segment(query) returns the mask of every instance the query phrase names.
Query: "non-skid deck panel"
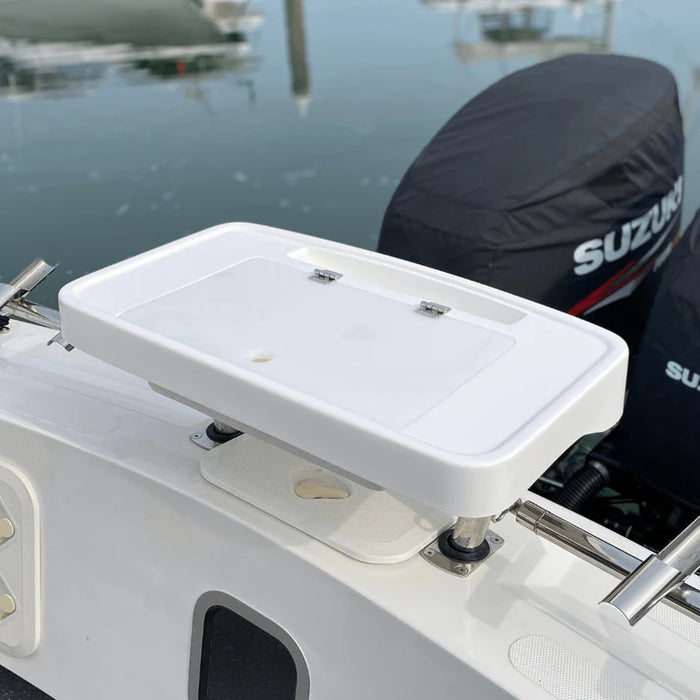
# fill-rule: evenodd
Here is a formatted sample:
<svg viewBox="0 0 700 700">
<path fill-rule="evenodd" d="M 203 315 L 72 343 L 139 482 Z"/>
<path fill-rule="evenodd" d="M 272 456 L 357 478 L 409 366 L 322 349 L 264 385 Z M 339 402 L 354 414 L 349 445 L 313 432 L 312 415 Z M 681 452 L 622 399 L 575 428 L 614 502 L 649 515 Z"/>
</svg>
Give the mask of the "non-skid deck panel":
<svg viewBox="0 0 700 700">
<path fill-rule="evenodd" d="M 201 460 L 201 473 L 209 482 L 357 560 L 378 564 L 396 563 L 408 559 L 433 540 L 443 530 L 455 521 L 451 516 L 429 508 L 417 502 L 382 489 L 374 489 L 328 471 L 298 456 L 247 435 L 242 435 L 206 453 Z M 348 494 L 344 499 L 300 498 L 295 488 L 303 482 L 338 489 Z"/>
<path fill-rule="evenodd" d="M 509 649 L 509 659 L 514 668 L 535 684 L 559 700 L 643 700 L 642 696 L 604 671 L 558 642 L 540 635 L 529 635 L 520 638 L 513 642 Z"/>
</svg>

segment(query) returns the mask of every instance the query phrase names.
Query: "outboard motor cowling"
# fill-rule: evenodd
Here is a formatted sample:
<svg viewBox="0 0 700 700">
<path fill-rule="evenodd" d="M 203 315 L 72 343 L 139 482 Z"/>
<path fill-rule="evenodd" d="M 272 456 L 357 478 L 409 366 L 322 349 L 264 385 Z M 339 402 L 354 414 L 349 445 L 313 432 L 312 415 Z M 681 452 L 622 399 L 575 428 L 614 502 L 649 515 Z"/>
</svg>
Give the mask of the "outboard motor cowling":
<svg viewBox="0 0 700 700">
<path fill-rule="evenodd" d="M 700 212 L 698 212 L 670 259 L 661 280 L 640 347 L 636 364 L 630 378 L 628 396 L 623 420 L 615 433 L 616 443 L 626 469 L 677 499 L 700 509 L 700 334 Z"/>
<path fill-rule="evenodd" d="M 475 280 L 595 321 L 624 336 L 634 351 L 648 312 L 656 271 L 670 251 L 680 227 L 684 141 L 675 81 L 668 69 L 647 60 L 611 55 L 572 55 L 542 63 L 507 76 L 467 103 L 435 136 L 406 172 L 385 213 L 378 251 Z"/>
</svg>

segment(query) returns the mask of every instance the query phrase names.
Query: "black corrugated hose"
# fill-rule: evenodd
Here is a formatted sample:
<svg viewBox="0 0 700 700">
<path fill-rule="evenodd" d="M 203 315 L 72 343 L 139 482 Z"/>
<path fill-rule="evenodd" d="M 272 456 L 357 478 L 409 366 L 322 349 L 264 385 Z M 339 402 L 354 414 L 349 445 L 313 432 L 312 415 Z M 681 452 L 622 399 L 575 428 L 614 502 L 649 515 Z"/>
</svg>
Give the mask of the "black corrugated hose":
<svg viewBox="0 0 700 700">
<path fill-rule="evenodd" d="M 609 472 L 603 463 L 593 458 L 587 460 L 586 464 L 568 479 L 554 499 L 558 503 L 573 511 L 577 511 L 587 500 L 598 492 L 609 483 Z"/>
</svg>

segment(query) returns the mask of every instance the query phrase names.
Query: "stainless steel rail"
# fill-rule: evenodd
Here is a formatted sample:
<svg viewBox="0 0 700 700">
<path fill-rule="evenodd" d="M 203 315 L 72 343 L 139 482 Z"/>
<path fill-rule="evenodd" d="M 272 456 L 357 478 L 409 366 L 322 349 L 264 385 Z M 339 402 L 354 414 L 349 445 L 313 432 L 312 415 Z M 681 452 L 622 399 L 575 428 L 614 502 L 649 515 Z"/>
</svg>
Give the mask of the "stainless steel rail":
<svg viewBox="0 0 700 700">
<path fill-rule="evenodd" d="M 15 318 L 33 323 L 57 331 L 61 329 L 59 312 L 51 308 L 36 304 L 24 299 L 20 299 L 7 302 L 4 306 L 5 313 Z"/>
<path fill-rule="evenodd" d="M 625 578 L 637 571 L 643 563 L 640 559 L 576 526 L 562 518 L 530 501 L 516 503 L 511 509 L 518 522 L 540 536 L 573 553 L 600 568 L 621 578 Z M 684 576 L 650 602 L 634 620 L 628 617 L 631 625 L 639 619 L 660 599 L 682 612 L 700 621 L 700 590 L 681 580 Z M 683 557 L 691 548 L 689 544 L 675 543 L 688 531 L 692 525 L 666 548 L 673 546 L 673 551 L 677 553 L 677 557 Z M 663 557 L 665 550 L 657 556 Z M 604 602 L 608 602 L 609 595 Z"/>
</svg>

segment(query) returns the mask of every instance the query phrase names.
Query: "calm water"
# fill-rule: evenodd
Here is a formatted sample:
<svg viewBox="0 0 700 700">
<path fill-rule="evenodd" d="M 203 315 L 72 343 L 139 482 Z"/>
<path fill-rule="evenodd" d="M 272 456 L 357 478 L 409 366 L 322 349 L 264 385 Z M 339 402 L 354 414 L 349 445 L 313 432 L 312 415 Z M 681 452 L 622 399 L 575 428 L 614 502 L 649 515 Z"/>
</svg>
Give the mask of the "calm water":
<svg viewBox="0 0 700 700">
<path fill-rule="evenodd" d="M 460 4 L 414 0 L 266 0 L 235 4 L 213 0 L 0 0 L 0 229 L 3 240 L 0 279 L 8 280 L 34 256 L 62 265 L 35 297 L 53 304 L 58 287 L 74 277 L 153 246 L 226 220 L 251 220 L 372 248 L 376 242 L 383 212 L 400 177 L 424 144 L 455 110 L 483 88 L 509 72 L 563 53 L 611 51 L 655 59 L 673 70 L 679 84 L 687 137 L 685 221 L 700 203 L 700 4 L 695 0 L 544 1 L 466 0 Z M 496 14 L 496 7 L 532 6 Z"/>
</svg>

